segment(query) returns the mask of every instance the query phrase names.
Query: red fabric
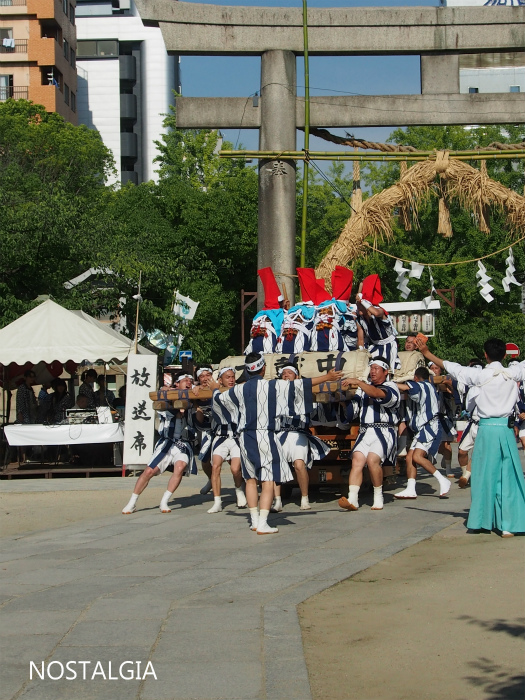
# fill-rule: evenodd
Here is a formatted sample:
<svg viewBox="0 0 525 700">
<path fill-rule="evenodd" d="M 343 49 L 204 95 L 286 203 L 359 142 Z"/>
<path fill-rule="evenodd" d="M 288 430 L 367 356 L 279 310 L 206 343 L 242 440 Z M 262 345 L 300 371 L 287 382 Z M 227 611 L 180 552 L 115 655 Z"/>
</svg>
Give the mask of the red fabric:
<svg viewBox="0 0 525 700">
<path fill-rule="evenodd" d="M 343 266 L 336 266 L 335 270 L 332 273 L 331 282 L 332 280 L 332 291 L 335 299 L 347 302 L 349 301 L 352 289 L 353 277 L 353 271 Z"/>
<path fill-rule="evenodd" d="M 307 302 L 311 301 L 316 305 L 331 298 L 330 294 L 325 290 L 324 285 L 325 283 L 323 279 L 316 279 L 314 268 L 297 268 L 297 270 L 301 292 L 302 301 Z"/>
<path fill-rule="evenodd" d="M 363 281 L 362 292 L 362 298 L 370 302 L 374 306 L 378 306 L 383 300 L 383 296 L 381 293 L 381 285 L 379 276 L 377 274 L 373 274 L 366 277 Z"/>
<path fill-rule="evenodd" d="M 263 285 L 265 296 L 263 310 L 276 309 L 280 309 L 280 304 L 278 298 L 281 294 L 281 292 L 275 278 L 273 271 L 271 267 L 266 267 L 257 271 Z"/>
</svg>

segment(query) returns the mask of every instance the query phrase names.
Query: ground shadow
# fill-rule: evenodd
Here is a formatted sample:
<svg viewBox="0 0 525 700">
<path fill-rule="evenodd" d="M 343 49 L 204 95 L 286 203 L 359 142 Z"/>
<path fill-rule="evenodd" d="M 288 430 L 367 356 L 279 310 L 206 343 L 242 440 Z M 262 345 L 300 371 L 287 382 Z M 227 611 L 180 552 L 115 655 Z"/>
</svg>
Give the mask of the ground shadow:
<svg viewBox="0 0 525 700">
<path fill-rule="evenodd" d="M 483 690 L 486 700 L 523 700 L 525 693 L 525 675 L 519 671 L 512 671 L 484 657 L 479 658 L 479 659 L 468 664 L 472 669 L 476 671 L 476 675 L 466 676 L 464 679 L 476 687 Z"/>
</svg>

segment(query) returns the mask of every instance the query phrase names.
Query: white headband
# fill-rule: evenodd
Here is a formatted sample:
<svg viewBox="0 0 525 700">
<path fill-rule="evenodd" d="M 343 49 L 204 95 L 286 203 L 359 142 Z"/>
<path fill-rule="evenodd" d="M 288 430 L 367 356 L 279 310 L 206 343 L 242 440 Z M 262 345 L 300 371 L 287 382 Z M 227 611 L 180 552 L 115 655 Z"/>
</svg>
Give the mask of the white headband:
<svg viewBox="0 0 525 700">
<path fill-rule="evenodd" d="M 193 379 L 192 375 L 188 374 L 182 374 L 175 379 L 175 383 L 177 383 L 181 380 L 187 378 L 192 380 L 193 383 Z"/>
<path fill-rule="evenodd" d="M 200 376 L 203 372 L 207 372 L 211 373 L 213 372 L 212 368 L 207 367 L 203 367 L 196 371 L 196 378 L 199 378 Z"/>
<path fill-rule="evenodd" d="M 279 370 L 279 376 L 282 376 L 282 374 L 285 370 L 289 370 L 293 372 L 294 372 L 297 377 L 299 376 L 299 372 L 295 366 L 290 364 L 291 365 L 286 365 Z"/>
<path fill-rule="evenodd" d="M 265 362 L 264 357 L 261 356 L 260 358 L 251 364 L 245 364 L 245 369 L 248 371 L 253 372 L 257 371 L 261 369 L 265 366 Z"/>
<path fill-rule="evenodd" d="M 377 365 L 388 371 L 390 370 L 390 367 L 388 363 L 382 360 L 378 359 L 372 359 L 369 364 L 369 368 L 373 365 Z"/>
<path fill-rule="evenodd" d="M 235 375 L 235 371 L 233 367 L 225 367 L 221 369 L 220 369 L 218 373 L 218 377 L 220 378 L 224 374 L 229 371 L 233 371 Z"/>
</svg>

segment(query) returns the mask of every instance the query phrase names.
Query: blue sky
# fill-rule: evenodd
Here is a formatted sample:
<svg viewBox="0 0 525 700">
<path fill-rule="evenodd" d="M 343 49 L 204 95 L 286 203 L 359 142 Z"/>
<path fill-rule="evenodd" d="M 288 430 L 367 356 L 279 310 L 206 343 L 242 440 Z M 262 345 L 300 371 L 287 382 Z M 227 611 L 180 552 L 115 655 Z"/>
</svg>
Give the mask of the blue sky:
<svg viewBox="0 0 525 700">
<path fill-rule="evenodd" d="M 343 94 L 420 94 L 419 56 L 314 57 L 310 59 L 310 92 L 311 96 Z M 185 57 L 181 58 L 182 87 L 183 95 L 189 97 L 246 97 L 260 90 L 260 59 L 256 57 Z M 432 6 L 439 6 L 439 0 L 309 0 L 308 7 L 313 7 Z M 235 145 L 241 144 L 248 149 L 258 149 L 258 130 L 224 130 L 224 137 Z M 206 4 L 229 5 L 245 5 L 271 7 L 293 6 L 302 7 L 302 0 L 225 0 L 221 2 L 210 1 Z M 353 128 L 350 124 L 348 130 L 357 137 L 384 142 L 390 133 L 390 128 Z M 336 146 L 315 138 L 310 138 L 310 150 L 338 150 Z M 297 59 L 298 94 L 304 94 L 304 64 L 302 58 Z M 298 133 L 297 147 L 302 148 L 302 134 Z M 344 135 L 344 130 L 332 129 L 334 133 Z"/>
</svg>

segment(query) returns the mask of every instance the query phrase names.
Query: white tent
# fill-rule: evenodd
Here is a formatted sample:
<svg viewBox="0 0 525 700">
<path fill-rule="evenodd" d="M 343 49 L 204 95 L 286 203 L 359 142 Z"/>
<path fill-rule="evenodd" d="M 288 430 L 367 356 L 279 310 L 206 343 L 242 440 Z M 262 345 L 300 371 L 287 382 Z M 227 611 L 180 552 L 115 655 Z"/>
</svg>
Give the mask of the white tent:
<svg viewBox="0 0 525 700">
<path fill-rule="evenodd" d="M 13 362 L 22 365 L 29 361 L 34 364 L 43 361 L 49 364 L 57 360 L 63 364 L 69 360 L 79 363 L 86 360 L 94 362 L 98 360 L 109 362 L 113 360 L 124 360 L 133 349 L 133 341 L 84 313 L 69 311 L 51 300 L 47 300 L 17 320 L 0 330 L 0 364 L 6 366 Z M 139 353 L 155 354 L 139 346 Z"/>
</svg>

